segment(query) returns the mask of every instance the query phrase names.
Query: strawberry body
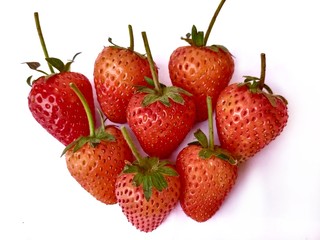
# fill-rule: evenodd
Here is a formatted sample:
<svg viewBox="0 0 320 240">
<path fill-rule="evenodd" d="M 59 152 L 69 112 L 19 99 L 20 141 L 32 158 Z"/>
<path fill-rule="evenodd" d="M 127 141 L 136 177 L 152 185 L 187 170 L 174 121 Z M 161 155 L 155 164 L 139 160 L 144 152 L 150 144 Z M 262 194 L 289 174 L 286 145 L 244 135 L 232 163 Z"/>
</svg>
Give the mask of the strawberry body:
<svg viewBox="0 0 320 240">
<path fill-rule="evenodd" d="M 150 232 L 157 228 L 174 208 L 178 202 L 180 193 L 180 181 L 178 176 L 165 176 L 168 186 L 168 187 L 160 191 L 153 189 L 151 197 L 148 201 L 145 198 L 142 186 L 136 187 L 133 183 L 134 174 L 130 173 L 119 175 L 116 182 L 116 194 L 117 200 L 129 222 L 139 230 L 145 232 Z"/>
<path fill-rule="evenodd" d="M 79 73 L 71 72 L 64 72 L 51 75 L 53 76 L 41 77 L 33 82 L 31 90 L 28 97 L 28 106 L 33 116 L 39 124 L 64 145 L 68 145 L 80 136 L 85 136 L 89 134 L 89 126 L 86 113 L 80 101 L 75 93 L 70 89 L 69 84 L 71 82 L 75 83 L 83 93 L 90 107 L 91 111 L 94 111 L 94 103 L 91 83 L 89 81 L 85 76 Z"/>
<path fill-rule="evenodd" d="M 190 145 L 186 147 L 178 154 L 176 164 L 177 172 L 179 173 L 181 182 L 181 190 L 180 203 L 183 210 L 187 215 L 196 221 L 201 222 L 207 221 L 209 219 L 218 211 L 236 181 L 237 175 L 237 166 L 229 163 L 217 157 L 213 156 L 209 158 L 202 158 L 198 155 L 203 148 L 198 145 Z"/>
<path fill-rule="evenodd" d="M 234 70 L 234 62 L 230 53 L 219 48 L 215 51 L 208 47 L 188 46 L 178 47 L 171 55 L 169 62 L 169 73 L 173 85 L 180 87 L 184 89 L 192 94 L 196 105 L 197 113 L 197 118 L 196 119 L 198 122 L 206 120 L 208 117 L 206 102 L 206 97 L 210 96 L 212 99 L 213 108 L 215 106 L 219 93 L 228 85 L 232 77 Z"/>
<path fill-rule="evenodd" d="M 104 48 L 95 61 L 94 70 L 94 83 L 98 101 L 103 112 L 110 121 L 118 123 L 126 123 L 126 109 L 130 99 L 136 90 L 135 86 L 147 86 L 147 84 L 143 77 L 151 77 L 151 72 L 150 67 L 146 58 L 129 49 L 110 46 Z"/>
<path fill-rule="evenodd" d="M 101 141 L 95 148 L 88 143 L 82 146 L 82 148 L 75 152 L 70 148 L 66 153 L 66 162 L 68 170 L 75 180 L 87 191 L 98 200 L 106 204 L 116 204 L 115 187 L 116 179 L 123 169 L 125 165 L 125 160 L 129 162 L 133 161 L 133 155 L 120 130 L 114 126 L 108 126 L 104 128 L 106 132 L 114 137 L 116 141 Z"/>
<path fill-rule="evenodd" d="M 156 156 L 160 158 L 167 158 L 179 145 L 181 143 L 192 128 L 195 121 L 195 105 L 191 97 L 187 96 L 184 96 L 184 104 L 180 104 L 175 102 L 170 99 L 170 106 L 166 106 L 162 102 L 157 101 L 145 107 L 143 106 L 142 102 L 146 95 L 145 93 L 136 93 L 131 99 L 128 105 L 127 112 L 127 120 L 130 127 L 136 136 L 143 150 L 150 156 Z"/>
<path fill-rule="evenodd" d="M 238 86 L 238 84 L 234 83 L 224 89 L 221 93 L 217 102 L 216 109 L 216 118 L 217 130 L 220 141 L 222 147 L 229 151 L 240 162 L 246 161 L 248 159 L 253 156 L 278 136 L 287 124 L 288 116 L 288 111 L 286 103 L 280 98 L 276 97 L 274 98 L 275 106 L 272 105 L 267 97 L 263 94 L 250 92 L 246 85 Z"/>
</svg>

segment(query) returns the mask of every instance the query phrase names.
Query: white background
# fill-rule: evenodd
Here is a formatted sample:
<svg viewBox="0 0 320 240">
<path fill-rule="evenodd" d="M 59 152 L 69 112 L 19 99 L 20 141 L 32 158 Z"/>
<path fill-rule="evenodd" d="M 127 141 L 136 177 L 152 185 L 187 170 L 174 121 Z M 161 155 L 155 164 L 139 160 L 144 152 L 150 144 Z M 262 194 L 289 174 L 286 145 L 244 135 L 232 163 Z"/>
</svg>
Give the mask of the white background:
<svg viewBox="0 0 320 240">
<path fill-rule="evenodd" d="M 179 205 L 158 229 L 149 234 L 141 233 L 129 224 L 118 205 L 107 206 L 95 200 L 77 184 L 67 171 L 64 158 L 59 157 L 64 147 L 37 124 L 28 109 L 27 98 L 30 88 L 25 82 L 26 78 L 33 73 L 22 61 L 38 61 L 42 63 L 43 69 L 47 70 L 34 22 L 33 13 L 38 10 L 44 35 L 50 55 L 66 61 L 71 59 L 77 51 L 83 53 L 77 57 L 72 70 L 80 72 L 92 80 L 94 59 L 107 43 L 108 37 L 112 37 L 115 43 L 124 46 L 129 46 L 127 26 L 131 23 L 135 34 L 136 50 L 144 52 L 140 31 L 146 31 L 153 56 L 159 67 L 159 75 L 162 82 L 170 84 L 167 65 L 171 52 L 177 47 L 185 44 L 180 38 L 190 31 L 193 24 L 205 31 L 220 0 L 192 0 L 158 1 L 137 0 L 97 1 L 75 1 L 59 0 L 51 1 L 12 0 L 0 2 L 0 13 L 1 108 L 0 129 L 1 139 L 0 192 L 0 240 L 63 240 L 140 239 L 180 239 L 313 240 L 320 239 L 320 179 L 319 132 L 319 30 L 320 17 L 316 0 L 267 0 L 227 0 L 212 31 L 208 44 L 224 44 L 235 57 L 235 72 L 231 82 L 242 81 L 242 75 L 260 75 L 260 53 L 265 51 L 267 59 L 267 82 L 275 92 L 286 97 L 289 102 L 289 122 L 281 135 L 240 169 L 237 184 L 217 214 L 207 222 L 198 223 L 185 216 Z M 191 132 L 178 151 L 194 138 Z M 195 125 L 206 130 L 206 123 Z"/>
</svg>

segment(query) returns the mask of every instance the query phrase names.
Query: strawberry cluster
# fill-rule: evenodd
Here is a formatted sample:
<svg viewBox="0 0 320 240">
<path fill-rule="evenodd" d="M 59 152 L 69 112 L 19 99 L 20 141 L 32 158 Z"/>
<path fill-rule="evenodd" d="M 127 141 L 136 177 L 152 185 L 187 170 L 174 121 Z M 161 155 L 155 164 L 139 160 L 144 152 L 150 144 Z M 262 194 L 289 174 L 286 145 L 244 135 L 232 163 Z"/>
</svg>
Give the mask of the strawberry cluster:
<svg viewBox="0 0 320 240">
<path fill-rule="evenodd" d="M 243 82 L 230 84 L 234 71 L 233 57 L 226 47 L 219 45 L 207 46 L 207 41 L 212 27 L 225 0 L 222 0 L 215 13 L 205 34 L 193 26 L 190 34 L 183 38 L 190 45 L 177 48 L 171 55 L 168 65 L 172 86 L 166 86 L 159 80 L 157 67 L 151 53 L 146 32 L 141 33 L 147 55 L 140 54 L 134 50 L 132 27 L 129 24 L 130 47 L 126 48 L 115 45 L 109 38 L 111 45 L 104 48 L 98 55 L 94 64 L 93 84 L 82 74 L 70 71 L 70 67 L 75 58 L 65 64 L 60 59 L 48 57 L 41 30 L 39 34 L 49 68 L 50 74 L 38 69 L 41 64 L 34 62 L 27 62 L 28 66 L 44 75 L 31 82 L 32 76 L 27 79 L 32 88 L 28 98 L 29 109 L 39 124 L 66 147 L 61 155 L 65 155 L 67 168 L 74 179 L 96 199 L 106 204 L 118 204 L 130 223 L 141 231 L 150 232 L 158 227 L 179 202 L 185 214 L 196 221 L 203 222 L 211 218 L 218 210 L 236 182 L 238 174 L 238 166 L 246 162 L 278 136 L 286 125 L 288 118 L 287 102 L 285 98 L 272 92 L 271 88 L 265 84 L 265 54 L 261 54 L 261 77 L 246 76 Z M 194 134 L 196 141 L 189 144 L 180 151 L 175 160 L 169 159 L 173 152 L 177 150 L 183 141 L 197 123 L 207 121 L 209 130 L 207 135 L 199 128 Z M 220 145 L 214 144 L 214 119 L 216 124 Z M 141 155 L 134 143 L 132 136 L 136 138 L 146 156 Z M 94 99 L 97 99 L 99 120 L 95 118 Z M 40 31 L 39 14 L 35 13 L 37 28 Z M 105 119 L 111 121 L 114 125 L 105 125 Z"/>
</svg>

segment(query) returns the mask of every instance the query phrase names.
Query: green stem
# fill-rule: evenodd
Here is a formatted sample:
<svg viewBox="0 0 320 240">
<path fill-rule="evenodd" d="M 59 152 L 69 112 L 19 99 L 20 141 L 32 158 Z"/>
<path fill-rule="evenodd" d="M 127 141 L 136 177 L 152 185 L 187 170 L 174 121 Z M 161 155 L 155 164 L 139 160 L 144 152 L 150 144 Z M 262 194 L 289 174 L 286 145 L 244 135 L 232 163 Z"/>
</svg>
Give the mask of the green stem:
<svg viewBox="0 0 320 240">
<path fill-rule="evenodd" d="M 206 100 L 207 104 L 208 112 L 208 119 L 209 135 L 209 149 L 214 150 L 214 137 L 213 120 L 213 115 L 212 104 L 212 100 L 210 96 L 207 96 Z"/>
<path fill-rule="evenodd" d="M 49 58 L 49 54 L 48 53 L 45 42 L 42 32 L 40 23 L 39 16 L 38 12 L 35 12 L 34 15 L 36 26 L 38 34 L 41 44 L 45 57 L 45 58 Z M 53 67 L 48 62 L 48 64 L 50 71 L 52 74 L 55 73 Z"/>
<path fill-rule="evenodd" d="M 128 131 L 125 126 L 123 126 L 120 128 L 123 135 L 125 139 L 133 154 L 139 163 L 141 163 L 143 158 L 142 157 L 135 146 L 132 139 L 129 134 Z"/>
<path fill-rule="evenodd" d="M 204 42 L 204 46 L 206 46 L 208 39 L 214 24 L 221 9 L 226 0 L 221 0 L 220 4 L 219 5 L 214 14 L 213 18 L 212 18 L 205 35 Z"/>
<path fill-rule="evenodd" d="M 154 63 L 150 49 L 148 41 L 146 32 L 142 32 L 142 36 L 144 43 L 145 48 L 147 55 L 148 60 L 151 70 L 153 81 L 155 86 L 155 90 L 161 95 L 162 94 L 162 90 L 158 77 L 155 67 Z"/>
<path fill-rule="evenodd" d="M 89 106 L 84 96 L 77 86 L 73 83 L 70 83 L 69 85 L 71 88 L 76 94 L 80 100 L 85 110 L 88 120 L 90 131 L 90 137 L 94 137 L 95 135 L 95 125 L 93 117 Z"/>
<path fill-rule="evenodd" d="M 134 41 L 133 30 L 131 25 L 128 25 L 129 32 L 130 42 L 130 47 L 128 49 L 132 51 L 134 51 Z"/>
<path fill-rule="evenodd" d="M 266 58 L 265 53 L 261 53 L 261 71 L 260 75 L 259 88 L 260 89 L 262 90 L 264 87 L 265 82 L 266 66 Z"/>
</svg>

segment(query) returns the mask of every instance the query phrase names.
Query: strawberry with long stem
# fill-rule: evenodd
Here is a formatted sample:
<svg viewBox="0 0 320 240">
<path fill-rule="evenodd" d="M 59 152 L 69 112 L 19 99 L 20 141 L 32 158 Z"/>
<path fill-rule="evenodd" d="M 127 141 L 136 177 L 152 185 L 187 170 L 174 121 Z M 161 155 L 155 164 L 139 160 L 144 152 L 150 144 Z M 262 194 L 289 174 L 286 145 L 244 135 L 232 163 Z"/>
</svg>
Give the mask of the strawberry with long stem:
<svg viewBox="0 0 320 240">
<path fill-rule="evenodd" d="M 196 117 L 196 121 L 200 122 L 206 120 L 208 117 L 207 112 L 206 97 L 209 96 L 212 98 L 212 106 L 214 109 L 219 93 L 229 84 L 234 72 L 234 61 L 232 56 L 226 47 L 217 44 L 208 46 L 207 43 L 212 29 L 220 11 L 226 0 L 221 0 L 221 1 L 212 18 L 205 35 L 203 31 L 198 31 L 195 26 L 192 27 L 192 31 L 183 38 L 190 46 L 185 46 L 179 47 L 172 52 L 168 65 L 170 77 L 173 85 L 183 88 L 192 94 L 196 105 L 197 112 Z"/>
<path fill-rule="evenodd" d="M 116 182 L 116 195 L 118 203 L 121 207 L 123 212 L 131 224 L 141 231 L 150 232 L 157 228 L 164 220 L 176 205 L 178 203 L 180 191 L 180 180 L 174 166 L 168 160 L 161 160 L 157 157 L 149 156 L 144 157 L 139 153 L 132 140 L 125 126 L 121 127 L 122 133 L 135 157 L 135 161 L 131 164 L 127 164 L 124 169 L 122 174 L 119 175 Z"/>
<path fill-rule="evenodd" d="M 237 163 L 233 157 L 224 149 L 214 144 L 213 120 L 212 111 L 212 105 L 211 98 L 207 96 L 208 113 L 209 119 L 208 123 L 209 127 L 209 142 L 206 135 L 199 129 L 194 133 L 197 140 L 196 142 L 191 143 L 179 152 L 176 162 L 176 167 L 180 176 L 181 184 L 181 190 L 180 203 L 182 208 L 186 215 L 199 222 L 204 222 L 211 218 L 219 209 L 235 183 L 237 178 Z"/>
<path fill-rule="evenodd" d="M 191 94 L 181 88 L 174 86 L 166 86 L 160 83 L 154 64 L 147 37 L 145 32 L 141 32 L 144 42 L 148 60 L 152 74 L 152 79 L 146 77 L 146 81 L 154 88 L 143 87 L 139 87 L 137 93 L 133 95 L 129 102 L 127 110 L 127 120 L 130 127 L 136 136 L 143 150 L 149 155 L 164 158 L 168 157 L 176 149 L 186 136 L 194 125 L 195 119 L 195 105 L 191 97 Z"/>
<path fill-rule="evenodd" d="M 78 97 L 69 87 L 69 83 L 72 82 L 76 84 L 84 95 L 87 100 L 89 106 L 92 111 L 94 110 L 94 103 L 92 87 L 90 81 L 82 74 L 70 71 L 71 65 L 79 53 L 76 54 L 71 61 L 68 61 L 65 65 L 59 58 L 49 57 L 47 49 L 41 29 L 39 18 L 39 14 L 35 11 L 34 16 L 38 34 L 44 54 L 50 70 L 50 73 L 46 73 L 45 71 L 38 69 L 41 65 L 37 62 L 25 62 L 32 69 L 43 75 L 35 80 L 32 80 L 33 76 L 28 77 L 27 82 L 31 87 L 31 88 L 28 98 L 28 105 L 31 112 L 36 121 L 53 136 L 63 144 L 68 145 L 80 136 L 89 134 L 89 128 L 86 114 Z M 54 70 L 54 68 L 58 70 L 58 74 Z"/>
<path fill-rule="evenodd" d="M 75 92 L 81 101 L 87 115 L 90 131 L 90 136 L 82 136 L 65 148 L 62 154 L 65 154 L 67 166 L 70 173 L 79 184 L 94 197 L 98 200 L 106 204 L 116 204 L 115 187 L 115 182 L 117 177 L 121 172 L 125 165 L 125 163 L 133 161 L 133 156 L 128 145 L 122 135 L 120 130 L 115 126 L 104 126 L 104 122 L 102 118 L 102 114 L 100 111 L 101 122 L 101 126 L 95 129 L 94 120 L 93 116 L 84 96 L 75 84 L 71 83 L 70 85 L 71 89 Z"/>
<path fill-rule="evenodd" d="M 236 159 L 240 162 L 244 162 L 252 157 L 277 137 L 282 132 L 288 121 L 288 114 L 287 101 L 283 96 L 273 93 L 272 89 L 265 83 L 266 61 L 265 53 L 260 53 L 261 63 L 260 77 L 244 76 L 245 80 L 240 83 L 234 83 L 225 88 L 219 96 L 216 107 L 216 118 L 218 135 L 222 146 L 233 154 Z"/>
<path fill-rule="evenodd" d="M 132 27 L 133 26 L 129 25 L 130 47 L 122 47 L 113 43 L 111 38 L 108 39 L 110 46 L 104 47 L 102 51 L 98 55 L 95 61 L 94 68 L 94 84 L 97 95 L 97 99 L 105 116 L 111 121 L 117 123 L 126 123 L 126 110 L 129 100 L 136 91 L 135 85 L 148 86 L 144 79 L 146 77 L 151 77 L 150 67 L 146 57 L 134 50 L 134 39 Z"/>
</svg>

